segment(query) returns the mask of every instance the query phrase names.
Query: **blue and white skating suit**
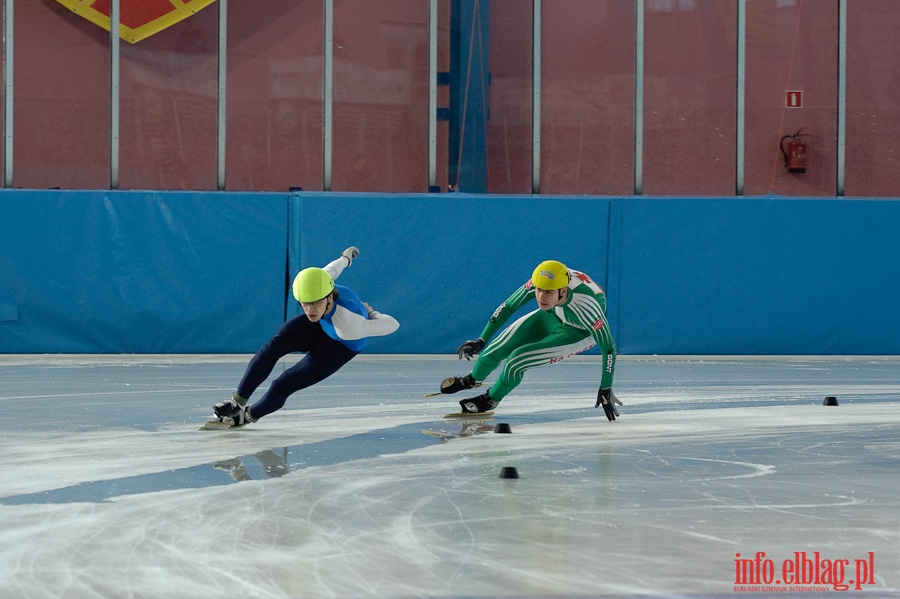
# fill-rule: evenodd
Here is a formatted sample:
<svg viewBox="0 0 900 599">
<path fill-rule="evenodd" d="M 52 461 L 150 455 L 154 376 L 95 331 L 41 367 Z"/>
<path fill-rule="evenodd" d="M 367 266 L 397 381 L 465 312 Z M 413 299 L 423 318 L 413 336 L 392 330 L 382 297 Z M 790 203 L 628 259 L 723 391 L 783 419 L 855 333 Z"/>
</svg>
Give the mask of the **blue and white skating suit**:
<svg viewBox="0 0 900 599">
<path fill-rule="evenodd" d="M 336 285 L 337 297 L 330 312 L 316 322 L 311 322 L 304 313 L 288 320 L 251 360 L 237 389 L 237 393 L 246 399 L 269 377 L 279 359 L 290 353 L 305 352 L 305 356 L 294 366 L 286 370 L 274 380 L 261 399 L 250 407 L 251 418 L 256 420 L 281 408 L 291 394 L 315 384 L 332 375 L 364 348 L 368 337 L 389 335 L 399 328 L 399 323 L 391 316 L 374 311 L 370 312 L 352 289 Z M 336 280 L 349 263 L 348 259 L 341 257 L 323 268 Z"/>
<path fill-rule="evenodd" d="M 362 351 L 366 344 L 367 337 L 388 335 L 399 329 L 399 324 L 393 317 L 373 311 L 369 314 L 366 307 L 355 292 L 346 286 L 334 285 L 339 294 L 333 310 L 320 319 L 324 332 L 331 338 L 342 343 L 350 349 L 357 352 Z M 347 260 L 342 257 L 332 262 L 323 268 L 335 281 L 344 270 Z"/>
</svg>

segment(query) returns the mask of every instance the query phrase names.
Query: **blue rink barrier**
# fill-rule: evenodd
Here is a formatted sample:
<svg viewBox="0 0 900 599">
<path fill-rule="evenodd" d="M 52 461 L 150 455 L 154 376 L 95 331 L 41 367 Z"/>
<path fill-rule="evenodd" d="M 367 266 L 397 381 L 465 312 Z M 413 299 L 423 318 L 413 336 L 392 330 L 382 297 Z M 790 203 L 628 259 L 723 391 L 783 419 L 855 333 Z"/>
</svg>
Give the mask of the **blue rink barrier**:
<svg viewBox="0 0 900 599">
<path fill-rule="evenodd" d="M 242 353 L 263 343 L 284 317 L 283 291 L 286 277 L 285 245 L 287 237 L 286 194 L 93 191 L 39 191 L 5 190 L 0 195 L 0 316 L 0 353 Z"/>
<path fill-rule="evenodd" d="M 374 307 L 397 318 L 402 326 L 394 335 L 370 340 L 368 353 L 451 353 L 463 340 L 477 336 L 496 307 L 527 279 L 536 262 L 553 257 L 592 276 L 609 293 L 608 317 L 621 354 L 900 355 L 898 303 L 900 288 L 894 264 L 899 252 L 900 201 L 893 199 L 565 197 L 452 194 L 273 193 L 1 190 L 0 199 L 0 353 L 253 353 L 298 307 L 288 292 L 291 278 L 301 267 L 326 264 L 349 245 L 358 245 L 362 254 L 340 279 Z"/>
</svg>

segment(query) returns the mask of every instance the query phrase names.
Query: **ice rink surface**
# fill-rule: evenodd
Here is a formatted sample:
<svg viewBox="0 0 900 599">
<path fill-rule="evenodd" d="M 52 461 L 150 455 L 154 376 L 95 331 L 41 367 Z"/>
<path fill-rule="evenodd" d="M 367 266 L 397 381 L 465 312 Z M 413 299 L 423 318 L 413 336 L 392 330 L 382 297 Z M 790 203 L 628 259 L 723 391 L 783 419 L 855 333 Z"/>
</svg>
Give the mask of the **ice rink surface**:
<svg viewBox="0 0 900 599">
<path fill-rule="evenodd" d="M 292 396 L 284 409 L 238 431 L 198 431 L 214 403 L 230 397 L 250 356 L 0 356 L 0 596 L 7 598 L 240 598 L 729 597 L 794 597 L 827 595 L 900 597 L 900 357 L 817 358 L 785 357 L 619 357 L 614 390 L 625 404 L 616 423 L 593 407 L 601 364 L 590 356 L 528 372 L 522 385 L 500 404 L 493 420 L 462 422 L 442 419 L 466 393 L 423 400 L 444 377 L 468 371 L 454 356 L 362 356 L 322 384 Z M 519 479 L 500 479 L 503 467 L 515 467 Z M 497 423 L 509 423 L 512 433 L 493 432 Z M 837 397 L 839 406 L 822 406 L 825 395 Z M 300 357 L 289 356 L 273 375 Z"/>
</svg>

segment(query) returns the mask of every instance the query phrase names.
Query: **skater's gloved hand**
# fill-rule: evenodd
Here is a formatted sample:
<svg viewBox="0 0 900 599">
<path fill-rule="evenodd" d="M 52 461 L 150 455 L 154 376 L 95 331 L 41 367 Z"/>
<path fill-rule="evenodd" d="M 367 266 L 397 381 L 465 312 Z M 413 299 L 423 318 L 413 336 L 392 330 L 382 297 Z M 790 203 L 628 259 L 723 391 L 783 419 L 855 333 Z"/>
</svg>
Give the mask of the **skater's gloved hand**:
<svg viewBox="0 0 900 599">
<path fill-rule="evenodd" d="M 359 253 L 359 249 L 354 246 L 351 246 L 343 251 L 340 255 L 348 260 L 348 266 L 350 266 L 353 260 L 357 257 Z"/>
<path fill-rule="evenodd" d="M 604 389 L 600 388 L 597 395 L 597 400 L 595 404 L 595 408 L 602 406 L 609 421 L 614 421 L 619 414 L 616 405 L 623 405 L 621 401 L 616 397 L 610 388 Z"/>
<path fill-rule="evenodd" d="M 368 304 L 369 303 L 363 302 L 363 306 L 364 305 L 366 309 L 368 314 L 371 315 L 371 314 L 376 311 Z"/>
<path fill-rule="evenodd" d="M 457 353 L 460 360 L 464 358 L 470 361 L 474 355 L 480 353 L 485 345 L 485 341 L 480 338 L 467 341 L 457 349 Z"/>
</svg>

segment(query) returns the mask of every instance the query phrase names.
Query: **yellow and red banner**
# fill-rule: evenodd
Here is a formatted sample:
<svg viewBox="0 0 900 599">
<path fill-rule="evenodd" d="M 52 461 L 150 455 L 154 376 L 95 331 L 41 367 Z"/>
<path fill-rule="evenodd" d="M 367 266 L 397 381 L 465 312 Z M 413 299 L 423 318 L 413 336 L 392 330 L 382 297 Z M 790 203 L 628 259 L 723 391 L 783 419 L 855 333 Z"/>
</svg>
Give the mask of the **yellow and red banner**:
<svg viewBox="0 0 900 599">
<path fill-rule="evenodd" d="M 120 38 L 134 44 L 189 17 L 216 0 L 120 0 Z M 77 14 L 109 31 L 111 27 L 110 20 L 111 0 L 56 0 L 61 4 Z"/>
</svg>

